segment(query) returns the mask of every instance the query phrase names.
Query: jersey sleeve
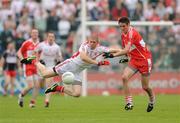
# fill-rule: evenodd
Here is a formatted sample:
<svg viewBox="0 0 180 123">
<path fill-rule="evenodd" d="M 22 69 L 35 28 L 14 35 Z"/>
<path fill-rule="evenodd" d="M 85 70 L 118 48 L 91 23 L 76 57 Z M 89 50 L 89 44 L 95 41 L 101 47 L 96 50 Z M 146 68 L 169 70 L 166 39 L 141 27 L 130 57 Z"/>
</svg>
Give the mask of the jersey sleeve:
<svg viewBox="0 0 180 123">
<path fill-rule="evenodd" d="M 22 45 L 20 49 L 21 53 L 24 54 L 25 53 L 27 49 L 27 44 L 29 44 L 25 41 Z"/>
<path fill-rule="evenodd" d="M 103 46 L 99 46 L 99 53 L 109 52 L 111 50 L 107 47 Z"/>
<path fill-rule="evenodd" d="M 57 51 L 56 56 L 56 60 L 61 61 L 63 60 L 61 49 L 57 44 Z"/>
</svg>

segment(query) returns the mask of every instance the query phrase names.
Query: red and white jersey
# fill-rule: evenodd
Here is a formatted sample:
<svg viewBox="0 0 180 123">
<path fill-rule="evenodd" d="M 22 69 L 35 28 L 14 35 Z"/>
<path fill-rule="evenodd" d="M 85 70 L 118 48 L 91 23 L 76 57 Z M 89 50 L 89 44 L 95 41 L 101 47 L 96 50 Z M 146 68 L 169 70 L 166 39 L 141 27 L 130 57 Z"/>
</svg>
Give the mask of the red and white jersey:
<svg viewBox="0 0 180 123">
<path fill-rule="evenodd" d="M 26 58 L 30 56 L 34 55 L 34 51 L 39 42 L 35 43 L 31 40 L 33 39 L 29 39 L 25 41 L 22 45 L 20 49 L 21 52 L 24 58 Z M 33 61 L 32 64 L 28 64 L 24 66 L 26 66 L 26 69 L 31 69 L 35 68 L 35 65 Z"/>
<path fill-rule="evenodd" d="M 151 53 L 148 49 L 146 45 L 146 44 L 142 38 L 142 36 L 132 27 L 130 27 L 128 33 L 126 34 L 122 33 L 121 37 L 122 41 L 122 43 L 123 49 L 126 45 L 130 44 L 130 49 L 128 50 L 130 50 L 128 54 L 129 57 L 133 59 L 146 59 L 151 58 Z"/>
<path fill-rule="evenodd" d="M 51 46 L 47 41 L 42 41 L 44 42 L 39 43 L 36 49 L 37 52 L 40 52 L 40 59 L 44 61 L 47 67 L 53 67 L 55 65 L 55 61 L 58 60 L 62 60 L 62 55 L 60 47 L 55 43 L 54 42 Z"/>
<path fill-rule="evenodd" d="M 80 47 L 78 52 L 74 53 L 74 55 L 69 59 L 71 60 L 76 64 L 84 68 L 88 68 L 91 67 L 92 64 L 89 64 L 83 61 L 80 57 L 80 52 L 84 51 L 87 55 L 89 57 L 94 60 L 97 60 L 99 56 L 100 56 L 105 52 L 109 52 L 109 48 L 99 45 L 94 49 L 91 49 L 88 43 L 89 42 L 86 42 L 82 43 Z"/>
</svg>

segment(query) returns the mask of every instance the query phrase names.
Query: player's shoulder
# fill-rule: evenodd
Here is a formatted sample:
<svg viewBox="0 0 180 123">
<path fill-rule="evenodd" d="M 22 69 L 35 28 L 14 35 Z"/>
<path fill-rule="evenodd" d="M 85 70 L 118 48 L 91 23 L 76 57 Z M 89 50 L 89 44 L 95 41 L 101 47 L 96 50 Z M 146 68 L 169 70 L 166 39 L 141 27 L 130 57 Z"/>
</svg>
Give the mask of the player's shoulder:
<svg viewBox="0 0 180 123">
<path fill-rule="evenodd" d="M 22 45 L 22 46 L 31 45 L 32 43 L 31 39 L 27 39 L 29 40 L 25 40 Z"/>
<path fill-rule="evenodd" d="M 46 43 L 46 41 L 41 41 L 43 42 L 39 42 L 38 45 L 45 45 Z"/>
<path fill-rule="evenodd" d="M 62 47 L 60 46 L 56 43 L 54 43 L 53 46 L 54 48 L 59 49 Z"/>
<path fill-rule="evenodd" d="M 134 27 L 131 27 L 131 32 L 134 34 L 138 34 L 137 28 L 136 30 Z"/>
<path fill-rule="evenodd" d="M 61 47 L 56 43 L 54 43 L 55 48 L 56 47 Z"/>
</svg>

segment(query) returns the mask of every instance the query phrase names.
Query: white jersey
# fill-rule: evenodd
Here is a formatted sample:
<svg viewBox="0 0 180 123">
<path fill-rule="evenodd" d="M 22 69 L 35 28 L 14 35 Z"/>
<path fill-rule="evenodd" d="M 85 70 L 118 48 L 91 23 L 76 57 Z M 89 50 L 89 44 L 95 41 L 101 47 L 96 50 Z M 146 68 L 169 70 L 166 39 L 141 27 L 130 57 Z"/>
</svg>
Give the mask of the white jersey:
<svg viewBox="0 0 180 123">
<path fill-rule="evenodd" d="M 88 43 L 89 42 L 85 42 L 83 43 L 82 43 L 80 47 L 78 52 L 77 52 L 70 58 L 73 62 L 82 67 L 89 68 L 87 67 L 91 67 L 92 64 L 87 63 L 83 61 L 80 57 L 80 55 L 79 55 L 81 51 L 84 51 L 87 55 L 89 57 L 94 60 L 97 60 L 99 56 L 100 56 L 105 52 L 109 52 L 109 48 L 99 45 L 94 49 L 91 49 Z"/>
<path fill-rule="evenodd" d="M 93 65 L 88 63 L 87 63 L 83 61 L 80 57 L 80 52 L 84 51 L 87 55 L 89 57 L 92 59 L 97 60 L 97 58 L 103 54 L 105 52 L 109 52 L 109 48 L 102 46 L 98 45 L 95 49 L 91 49 L 88 43 L 86 42 L 84 43 L 80 46 L 79 51 L 75 53 L 72 57 L 59 64 L 55 66 L 55 70 L 58 74 L 62 74 L 68 71 L 74 73 L 75 77 L 76 82 L 77 81 L 80 81 L 81 83 L 82 79 L 80 75 L 80 74 L 84 69 L 89 68 Z"/>
<path fill-rule="evenodd" d="M 55 65 L 55 61 L 58 60 L 62 60 L 62 56 L 60 47 L 55 43 L 54 42 L 51 46 L 47 41 L 42 41 L 44 42 L 39 43 L 36 50 L 38 52 L 40 52 L 40 60 L 43 60 L 44 61 L 46 66 L 49 67 L 53 67 Z"/>
</svg>

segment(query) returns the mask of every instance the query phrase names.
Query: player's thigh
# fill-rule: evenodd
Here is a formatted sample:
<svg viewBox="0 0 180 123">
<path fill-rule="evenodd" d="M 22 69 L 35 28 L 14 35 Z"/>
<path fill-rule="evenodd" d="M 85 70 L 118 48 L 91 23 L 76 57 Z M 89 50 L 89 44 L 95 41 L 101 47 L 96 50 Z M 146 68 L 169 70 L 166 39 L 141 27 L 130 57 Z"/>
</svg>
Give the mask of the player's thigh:
<svg viewBox="0 0 180 123">
<path fill-rule="evenodd" d="M 5 81 L 6 83 L 10 83 L 11 77 L 9 74 L 5 73 Z"/>
<path fill-rule="evenodd" d="M 81 85 L 72 85 L 73 94 L 74 93 L 78 95 L 82 94 L 81 93 L 82 87 Z"/>
<path fill-rule="evenodd" d="M 127 66 L 123 71 L 122 78 L 129 79 L 137 72 L 136 69 L 133 68 L 129 66 Z"/>
<path fill-rule="evenodd" d="M 34 87 L 33 76 L 34 75 L 29 75 L 31 76 L 26 76 L 26 81 L 28 88 L 33 88 Z"/>
</svg>

